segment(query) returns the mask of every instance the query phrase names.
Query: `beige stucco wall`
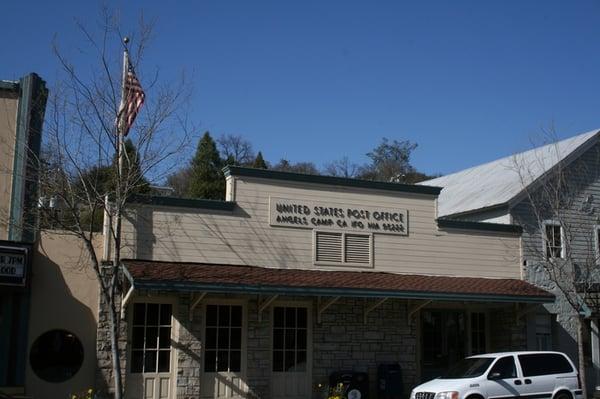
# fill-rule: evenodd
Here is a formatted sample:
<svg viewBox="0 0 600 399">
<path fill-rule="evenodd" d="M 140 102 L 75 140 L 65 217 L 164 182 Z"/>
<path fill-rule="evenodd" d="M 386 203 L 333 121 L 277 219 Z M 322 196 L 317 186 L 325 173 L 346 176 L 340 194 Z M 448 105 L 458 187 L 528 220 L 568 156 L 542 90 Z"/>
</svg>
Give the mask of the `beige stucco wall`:
<svg viewBox="0 0 600 399">
<path fill-rule="evenodd" d="M 34 398 L 68 398 L 70 393 L 83 391 L 94 386 L 96 359 L 96 330 L 98 315 L 98 286 L 85 251 L 77 238 L 57 232 L 42 233 L 33 258 L 31 281 L 32 287 L 29 325 L 28 354 L 35 339 L 49 330 L 62 329 L 74 333 L 80 340 L 84 349 L 84 359 L 82 367 L 73 378 L 63 383 L 48 383 L 36 376 L 27 359 L 26 378 L 26 393 Z M 101 243 L 98 239 L 97 248 L 101 248 Z"/>
<path fill-rule="evenodd" d="M 12 176 L 14 156 L 14 148 L 16 136 L 16 121 L 18 102 L 18 93 L 7 91 L 0 91 L 0 240 L 7 240 L 7 222 L 9 214 L 12 182 Z"/>
<path fill-rule="evenodd" d="M 134 209 L 123 226 L 127 245 L 126 257 L 168 261 L 202 262 L 284 268 L 355 270 L 338 266 L 316 266 L 313 262 L 313 232 L 309 229 L 269 226 L 269 196 L 308 201 L 320 201 L 336 205 L 370 206 L 407 209 L 409 232 L 407 236 L 374 234 L 374 269 L 364 269 L 399 273 L 506 278 L 520 278 L 518 234 L 445 229 L 438 229 L 435 219 L 435 197 L 419 194 L 342 187 L 254 178 L 237 177 L 228 181 L 229 187 L 228 194 L 238 205 L 233 212 L 159 206 Z"/>
</svg>

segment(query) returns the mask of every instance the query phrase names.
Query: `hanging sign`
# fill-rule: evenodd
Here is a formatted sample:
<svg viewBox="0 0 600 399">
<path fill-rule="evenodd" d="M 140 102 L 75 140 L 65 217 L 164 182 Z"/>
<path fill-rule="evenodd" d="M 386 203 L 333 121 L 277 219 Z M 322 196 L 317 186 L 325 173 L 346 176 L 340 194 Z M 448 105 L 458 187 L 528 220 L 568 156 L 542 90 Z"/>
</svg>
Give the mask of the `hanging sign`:
<svg viewBox="0 0 600 399">
<path fill-rule="evenodd" d="M 29 257 L 29 249 L 21 246 L 16 246 L 0 245 L 0 285 L 11 285 L 24 286 L 25 284 L 28 267 Z"/>
<path fill-rule="evenodd" d="M 373 233 L 380 233 L 402 235 L 408 235 L 408 211 L 403 209 L 353 205 L 349 204 L 308 201 L 274 197 L 269 197 L 269 222 L 271 226 L 292 227 L 312 229 L 339 230 Z"/>
</svg>

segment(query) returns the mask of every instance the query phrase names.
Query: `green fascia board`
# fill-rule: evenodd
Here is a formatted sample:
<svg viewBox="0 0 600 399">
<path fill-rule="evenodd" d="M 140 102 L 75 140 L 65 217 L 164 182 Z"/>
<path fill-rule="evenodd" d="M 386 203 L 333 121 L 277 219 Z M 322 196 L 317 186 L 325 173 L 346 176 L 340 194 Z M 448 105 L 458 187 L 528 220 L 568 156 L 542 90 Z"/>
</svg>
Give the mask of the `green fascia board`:
<svg viewBox="0 0 600 399">
<path fill-rule="evenodd" d="M 520 225 L 506 224 L 501 224 L 495 223 L 479 222 L 456 220 L 450 219 L 440 218 L 435 221 L 437 221 L 438 227 L 443 228 L 448 228 L 472 230 L 502 232 L 520 234 L 522 233 L 523 229 Z"/>
<path fill-rule="evenodd" d="M 18 82 L 10 81 L 0 81 L 0 90 L 5 91 L 17 92 L 19 89 L 19 84 Z"/>
<path fill-rule="evenodd" d="M 399 192 L 405 192 L 438 196 L 442 189 L 442 187 L 427 186 L 373 181 L 349 178 L 345 178 L 329 176 L 315 175 L 260 169 L 232 166 L 226 166 L 223 170 L 225 176 L 239 176 L 281 180 L 319 184 L 379 190 L 385 190 Z"/>
<path fill-rule="evenodd" d="M 202 199 L 198 199 L 182 198 L 163 196 L 139 195 L 133 195 L 128 198 L 128 203 L 136 204 L 149 205 L 164 206 L 179 207 L 216 210 L 231 211 L 235 210 L 236 202 Z"/>
<path fill-rule="evenodd" d="M 183 281 L 171 282 L 164 282 L 135 280 L 135 287 L 139 290 L 145 290 L 189 292 L 239 293 L 246 294 L 271 294 L 294 295 L 360 297 L 370 298 L 375 297 L 383 297 L 409 299 L 417 299 L 447 301 L 467 301 L 512 303 L 516 302 L 525 303 L 552 303 L 555 299 L 553 295 L 543 296 L 525 296 L 445 293 L 421 291 L 399 291 L 356 289 L 276 286 L 229 284 L 207 284 Z"/>
</svg>

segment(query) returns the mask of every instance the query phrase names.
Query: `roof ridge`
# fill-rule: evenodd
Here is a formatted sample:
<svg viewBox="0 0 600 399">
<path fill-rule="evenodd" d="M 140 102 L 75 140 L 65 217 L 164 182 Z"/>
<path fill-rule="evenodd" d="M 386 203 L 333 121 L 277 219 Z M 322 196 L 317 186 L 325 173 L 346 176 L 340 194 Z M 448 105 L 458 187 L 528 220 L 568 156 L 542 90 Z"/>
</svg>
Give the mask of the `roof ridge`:
<svg viewBox="0 0 600 399">
<path fill-rule="evenodd" d="M 592 138 L 600 133 L 600 128 L 598 128 L 560 140 L 553 141 L 524 151 L 518 152 L 476 165 L 441 176 L 433 179 L 427 180 L 417 183 L 426 185 L 431 182 L 462 173 L 491 164 L 510 159 L 518 156 L 536 152 L 548 147 L 555 146 L 574 140 L 583 136 L 590 135 L 590 136 L 578 146 L 570 151 L 569 154 L 575 152 L 579 148 Z M 563 154 L 560 159 L 564 159 L 568 154 Z"/>
</svg>

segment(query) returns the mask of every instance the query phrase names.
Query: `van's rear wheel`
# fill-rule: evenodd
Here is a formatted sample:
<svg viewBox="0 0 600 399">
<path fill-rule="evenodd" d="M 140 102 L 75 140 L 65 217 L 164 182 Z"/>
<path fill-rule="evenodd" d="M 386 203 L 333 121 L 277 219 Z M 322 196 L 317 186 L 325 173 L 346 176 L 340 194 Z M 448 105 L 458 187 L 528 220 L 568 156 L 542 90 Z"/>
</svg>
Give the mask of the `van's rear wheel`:
<svg viewBox="0 0 600 399">
<path fill-rule="evenodd" d="M 553 399 L 572 399 L 572 396 L 570 392 L 564 391 L 559 391 L 554 397 Z"/>
</svg>

